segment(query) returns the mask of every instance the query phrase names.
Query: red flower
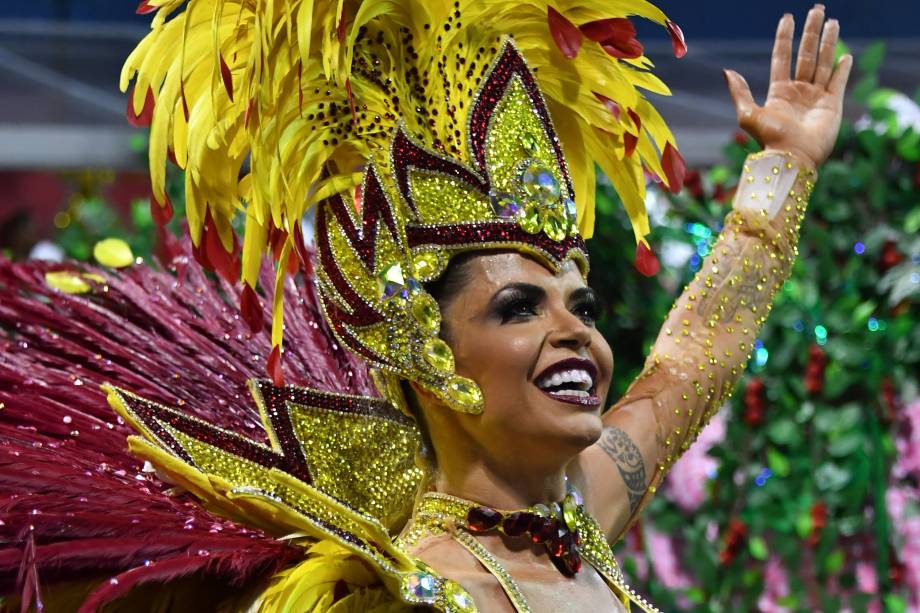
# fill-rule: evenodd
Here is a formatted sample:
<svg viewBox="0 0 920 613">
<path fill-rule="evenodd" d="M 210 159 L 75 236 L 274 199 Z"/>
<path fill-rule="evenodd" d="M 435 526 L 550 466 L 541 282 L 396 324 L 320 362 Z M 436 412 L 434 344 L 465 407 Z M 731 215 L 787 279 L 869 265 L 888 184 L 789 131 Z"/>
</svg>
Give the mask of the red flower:
<svg viewBox="0 0 920 613">
<path fill-rule="evenodd" d="M 748 528 L 740 519 L 732 518 L 724 534 L 724 546 L 720 554 L 720 564 L 726 565 L 733 561 L 735 557 L 741 548 L 748 533 Z"/>
<path fill-rule="evenodd" d="M 741 146 L 747 146 L 750 140 L 749 134 L 741 131 L 735 132 L 734 139 L 735 143 Z"/>
<path fill-rule="evenodd" d="M 694 198 L 700 199 L 704 197 L 705 193 L 704 192 L 701 174 L 698 170 L 688 171 L 684 179 L 684 186 Z"/>
<path fill-rule="evenodd" d="M 823 350 L 817 345 L 812 345 L 809 350 L 809 357 L 806 365 L 804 383 L 806 391 L 812 394 L 820 393 L 823 389 L 824 379 L 824 373 L 827 362 L 827 357 Z"/>
<path fill-rule="evenodd" d="M 574 59 L 577 55 L 580 49 L 582 42 L 582 33 L 573 23 L 552 7 L 548 7 L 547 12 L 547 18 L 550 32 L 557 46 L 563 54 L 569 59 Z"/>
<path fill-rule="evenodd" d="M 757 377 L 752 377 L 749 382 L 745 390 L 744 403 L 746 408 L 742 418 L 748 425 L 756 427 L 763 423 L 765 411 L 765 403 L 764 396 L 765 386 L 762 380 Z"/>
<path fill-rule="evenodd" d="M 809 547 L 815 547 L 820 539 L 820 532 L 826 527 L 828 514 L 828 509 L 826 503 L 819 501 L 813 505 L 810 512 L 812 523 L 812 529 L 806 541 Z"/>
<path fill-rule="evenodd" d="M 643 46 L 636 38 L 636 28 L 628 18 L 611 18 L 588 22 L 580 27 L 581 33 L 588 38 L 599 43 L 606 52 L 611 56 L 623 59 L 634 59 L 640 57 L 643 53 Z"/>
<path fill-rule="evenodd" d="M 888 240 L 883 244 L 881 258 L 879 264 L 879 268 L 881 272 L 885 272 L 902 262 L 904 259 L 904 255 L 899 252 L 896 241 Z"/>
</svg>

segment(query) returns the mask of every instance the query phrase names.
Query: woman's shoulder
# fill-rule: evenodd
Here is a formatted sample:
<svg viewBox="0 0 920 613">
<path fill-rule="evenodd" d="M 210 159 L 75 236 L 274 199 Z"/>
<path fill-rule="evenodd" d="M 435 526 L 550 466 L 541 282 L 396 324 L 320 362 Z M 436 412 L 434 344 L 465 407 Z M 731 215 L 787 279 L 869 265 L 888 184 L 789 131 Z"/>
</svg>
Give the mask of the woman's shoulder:
<svg viewBox="0 0 920 613">
<path fill-rule="evenodd" d="M 474 601 L 478 611 L 500 612 L 513 611 L 500 583 L 465 547 L 448 533 L 423 537 L 406 552 L 424 563 L 440 576 L 458 584 L 467 591 Z"/>
</svg>

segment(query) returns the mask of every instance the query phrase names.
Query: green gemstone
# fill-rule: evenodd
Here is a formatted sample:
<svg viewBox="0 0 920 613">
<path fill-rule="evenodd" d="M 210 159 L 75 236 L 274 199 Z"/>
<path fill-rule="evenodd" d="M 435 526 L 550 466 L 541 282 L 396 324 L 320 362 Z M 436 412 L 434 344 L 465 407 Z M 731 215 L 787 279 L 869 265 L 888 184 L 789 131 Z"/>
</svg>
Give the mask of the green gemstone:
<svg viewBox="0 0 920 613">
<path fill-rule="evenodd" d="M 419 292 L 412 297 L 411 311 L 415 319 L 422 327 L 430 332 L 436 333 L 440 327 L 440 315 L 438 306 L 435 300 L 427 293 Z"/>
<path fill-rule="evenodd" d="M 426 342 L 423 353 L 426 361 L 434 368 L 439 371 L 448 373 L 453 371 L 454 367 L 454 361 L 452 353 L 449 347 L 444 341 L 437 337 L 433 337 Z"/>
<path fill-rule="evenodd" d="M 542 228 L 543 222 L 541 209 L 534 204 L 530 204 L 525 207 L 523 215 L 520 218 L 519 224 L 522 229 L 531 234 L 537 234 Z"/>
<path fill-rule="evenodd" d="M 560 209 L 556 208 L 547 212 L 543 225 L 543 229 L 547 236 L 554 241 L 560 241 L 564 239 L 567 233 L 567 224 Z"/>
<path fill-rule="evenodd" d="M 577 508 L 578 506 L 574 499 L 574 497 L 570 494 L 565 497 L 562 505 L 563 517 L 568 528 L 572 531 L 577 530 Z"/>
<path fill-rule="evenodd" d="M 522 146 L 528 153 L 535 154 L 537 150 L 538 142 L 537 137 L 533 133 L 528 131 L 522 134 L 520 140 Z"/>
<path fill-rule="evenodd" d="M 427 282 L 433 280 L 439 276 L 442 271 L 442 261 L 437 252 L 423 252 L 414 256 L 414 265 L 416 276 L 420 282 Z"/>
<path fill-rule="evenodd" d="M 462 407 L 467 411 L 473 413 L 479 412 L 483 398 L 482 393 L 478 385 L 470 379 L 459 376 L 453 376 L 447 386 L 447 391 L 449 398 Z"/>
</svg>

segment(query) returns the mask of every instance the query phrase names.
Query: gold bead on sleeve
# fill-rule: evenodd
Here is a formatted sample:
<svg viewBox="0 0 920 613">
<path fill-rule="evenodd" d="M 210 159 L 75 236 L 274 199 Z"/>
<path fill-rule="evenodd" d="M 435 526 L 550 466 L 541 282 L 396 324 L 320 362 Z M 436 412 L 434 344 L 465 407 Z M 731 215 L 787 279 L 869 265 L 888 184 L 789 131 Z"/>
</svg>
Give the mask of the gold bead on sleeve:
<svg viewBox="0 0 920 613">
<path fill-rule="evenodd" d="M 761 153 L 748 156 L 730 214 L 726 216 L 724 228 L 711 253 L 704 261 L 700 270 L 672 307 L 642 371 L 615 408 L 646 398 L 650 399 L 655 420 L 656 464 L 646 492 L 624 528 L 623 533 L 655 492 L 670 467 L 690 445 L 720 406 L 728 400 L 751 355 L 754 342 L 772 307 L 773 298 L 789 275 L 796 256 L 799 230 L 816 177 L 816 171 L 805 168 L 790 154 Z"/>
</svg>

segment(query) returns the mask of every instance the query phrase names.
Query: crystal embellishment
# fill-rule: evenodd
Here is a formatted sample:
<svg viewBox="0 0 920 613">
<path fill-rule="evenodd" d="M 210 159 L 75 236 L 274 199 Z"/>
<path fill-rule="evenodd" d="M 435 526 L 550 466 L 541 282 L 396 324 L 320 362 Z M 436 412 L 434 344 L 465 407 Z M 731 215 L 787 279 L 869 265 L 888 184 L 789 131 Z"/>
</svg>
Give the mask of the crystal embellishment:
<svg viewBox="0 0 920 613">
<path fill-rule="evenodd" d="M 522 204 L 515 195 L 506 193 L 491 194 L 491 204 L 494 211 L 497 216 L 508 219 L 518 217 L 523 209 Z"/>
<path fill-rule="evenodd" d="M 531 200 L 539 204 L 546 205 L 554 203 L 560 198 L 561 192 L 559 183 L 550 169 L 536 161 L 532 161 L 523 168 L 520 177 L 520 182 L 523 193 Z"/>
<path fill-rule="evenodd" d="M 416 602 L 424 602 L 429 603 L 434 602 L 437 595 L 437 580 L 433 575 L 423 572 L 415 572 L 405 576 L 403 582 L 403 587 L 404 593 Z"/>
</svg>

